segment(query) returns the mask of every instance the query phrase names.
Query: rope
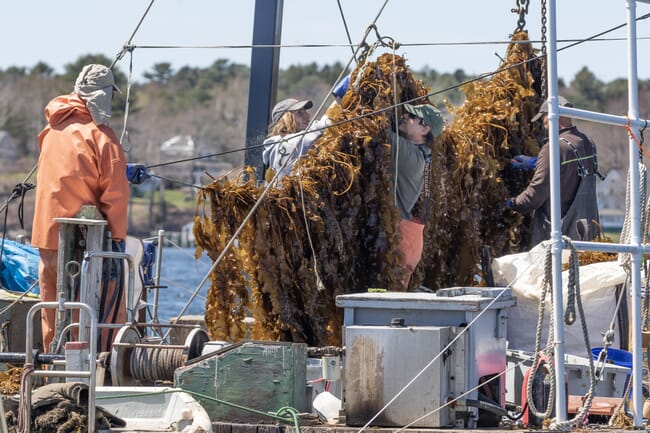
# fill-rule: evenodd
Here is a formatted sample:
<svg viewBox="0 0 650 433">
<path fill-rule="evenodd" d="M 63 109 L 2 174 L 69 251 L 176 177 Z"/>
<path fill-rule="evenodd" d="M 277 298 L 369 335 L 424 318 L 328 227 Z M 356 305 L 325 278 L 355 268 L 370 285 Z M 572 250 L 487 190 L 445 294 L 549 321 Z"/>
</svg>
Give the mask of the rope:
<svg viewBox="0 0 650 433">
<path fill-rule="evenodd" d="M 4 250 L 4 246 L 6 237 L 8 214 L 8 203 L 20 196 L 20 202 L 18 208 L 18 218 L 22 230 L 24 230 L 23 214 L 24 212 L 24 200 L 26 192 L 35 188 L 35 185 L 26 182 L 26 181 L 16 185 L 13 190 L 10 197 L 7 200 L 3 208 L 4 212 L 2 235 L 0 243 L 0 262 L 1 264 Z M 28 178 L 32 174 L 36 167 L 28 174 Z"/>
<path fill-rule="evenodd" d="M 28 390 L 27 381 L 27 377 L 34 371 L 35 367 L 33 363 L 25 363 L 23 367 L 23 372 L 21 378 L 19 397 L 19 403 L 18 424 L 17 431 L 27 433 L 31 432 L 31 421 L 28 417 L 27 412 L 32 408 L 28 408 L 27 402 L 31 393 L 31 386 Z"/>
<path fill-rule="evenodd" d="M 627 381 L 625 388 L 623 397 L 617 406 L 609 420 L 608 423 L 609 426 L 621 428 L 630 426 L 630 419 L 626 414 L 624 408 L 627 403 L 632 386 L 633 381 L 631 377 Z"/>
<path fill-rule="evenodd" d="M 567 308 L 564 318 L 565 324 L 570 325 L 575 322 L 575 312 L 576 304 L 581 323 L 585 345 L 588 354 L 590 385 L 583 405 L 573 419 L 560 422 L 552 419 L 550 428 L 567 431 L 573 426 L 581 423 L 585 420 L 592 403 L 596 385 L 596 378 L 587 325 L 580 293 L 579 272 L 579 263 L 578 254 L 569 237 L 562 238 L 565 245 L 570 251 L 567 290 Z M 539 411 L 534 402 L 532 393 L 534 381 L 529 379 L 527 386 L 527 401 L 530 413 L 539 418 L 545 419 L 550 418 L 554 406 L 557 384 L 555 378 L 553 352 L 552 333 L 554 322 L 554 310 L 557 302 L 562 302 L 562 299 L 554 300 L 551 296 L 551 311 L 549 325 L 548 340 L 544 354 L 547 360 L 545 366 L 550 377 L 549 402 L 544 412 Z M 551 286 L 552 276 L 552 261 L 551 244 L 549 243 L 546 250 L 544 268 L 545 272 L 539 304 L 538 321 L 536 330 L 535 355 L 529 378 L 535 376 L 540 366 L 542 333 L 543 327 L 546 295 Z"/>
<path fill-rule="evenodd" d="M 641 227 L 647 229 L 647 225 L 650 219 L 649 215 L 650 211 L 648 198 L 647 171 L 645 164 L 639 162 L 639 201 L 640 199 L 639 208 L 646 210 L 641 216 Z M 628 171 L 626 186 L 625 215 L 619 241 L 622 244 L 629 244 L 631 240 L 631 178 L 629 170 Z M 618 262 L 625 270 L 629 275 L 631 271 L 631 253 L 619 253 L 618 258 Z"/>
<path fill-rule="evenodd" d="M 584 403 L 573 419 L 560 423 L 553 424 L 562 428 L 572 426 L 585 421 L 592 404 L 596 386 L 596 378 L 594 365 L 586 319 L 584 312 L 580 291 L 579 272 L 579 262 L 578 253 L 569 237 L 563 237 L 564 244 L 570 249 L 569 274 L 569 285 L 568 290 L 574 303 L 577 302 L 578 312 L 581 322 L 587 357 L 589 364 L 589 371 L 590 385 Z M 566 320 L 565 315 L 565 323 L 571 325 Z M 573 319 L 575 321 L 575 312 Z M 575 305 L 570 308 L 574 309 Z"/>
<path fill-rule="evenodd" d="M 552 263 L 551 244 L 549 243 L 546 249 L 544 265 L 544 275 L 538 308 L 538 319 L 535 337 L 535 346 L 533 364 L 530 370 L 530 378 L 535 377 L 538 368 L 540 364 L 542 331 L 543 327 L 545 306 L 545 299 L 551 285 L 552 277 Z M 548 360 L 546 367 L 551 378 L 550 382 L 549 401 L 545 412 L 540 412 L 535 405 L 533 399 L 532 390 L 534 381 L 529 379 L 526 391 L 528 407 L 531 414 L 539 418 L 549 418 L 552 413 L 555 397 L 555 390 L 556 384 L 554 378 L 553 355 L 552 350 L 553 346 L 552 341 L 552 332 L 548 332 L 548 339 L 545 354 Z M 552 329 L 553 321 L 553 304 L 551 299 L 552 308 L 550 318 L 550 329 Z"/>
<path fill-rule="evenodd" d="M 125 110 L 123 122 L 123 127 L 122 132 L 120 136 L 120 144 L 123 148 L 126 153 L 131 150 L 130 138 L 128 132 L 128 119 L 130 111 L 130 93 L 132 85 L 133 61 L 133 54 L 131 49 L 129 52 L 130 56 L 129 65 L 129 71 L 127 81 L 126 95 Z M 126 136 L 126 140 L 129 144 L 128 148 L 124 148 L 124 139 Z"/>
</svg>

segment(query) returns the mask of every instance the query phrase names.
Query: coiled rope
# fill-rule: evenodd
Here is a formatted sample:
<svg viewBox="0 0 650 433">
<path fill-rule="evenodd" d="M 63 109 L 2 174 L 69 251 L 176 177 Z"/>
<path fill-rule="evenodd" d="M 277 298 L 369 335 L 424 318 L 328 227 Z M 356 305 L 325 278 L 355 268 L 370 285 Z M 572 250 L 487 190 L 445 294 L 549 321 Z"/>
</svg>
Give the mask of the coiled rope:
<svg viewBox="0 0 650 433">
<path fill-rule="evenodd" d="M 583 405 L 573 419 L 565 421 L 552 420 L 550 428 L 564 431 L 568 431 L 574 426 L 583 423 L 592 404 L 596 383 L 596 378 L 585 316 L 580 293 L 579 272 L 579 261 L 577 252 L 570 238 L 563 236 L 562 240 L 570 252 L 567 288 L 567 306 L 564 318 L 565 324 L 570 325 L 575 322 L 576 314 L 576 304 L 581 322 L 585 346 L 588 354 L 590 385 Z M 536 334 L 534 360 L 529 377 L 534 377 L 540 365 L 539 361 L 543 352 L 548 360 L 546 365 L 550 378 L 550 384 L 548 404 L 543 413 L 535 405 L 533 398 L 533 380 L 529 380 L 527 384 L 527 401 L 530 412 L 538 418 L 547 419 L 551 417 L 555 401 L 557 383 L 555 379 L 554 356 L 554 344 L 552 344 L 552 336 L 554 321 L 555 302 L 562 302 L 562 299 L 554 300 L 551 293 L 551 308 L 547 343 L 545 351 L 541 351 L 541 343 L 543 327 L 546 295 L 550 291 L 552 278 L 552 263 L 551 243 L 547 245 L 544 267 L 545 274 L 542 283 L 542 292 L 540 296 Z"/>
</svg>

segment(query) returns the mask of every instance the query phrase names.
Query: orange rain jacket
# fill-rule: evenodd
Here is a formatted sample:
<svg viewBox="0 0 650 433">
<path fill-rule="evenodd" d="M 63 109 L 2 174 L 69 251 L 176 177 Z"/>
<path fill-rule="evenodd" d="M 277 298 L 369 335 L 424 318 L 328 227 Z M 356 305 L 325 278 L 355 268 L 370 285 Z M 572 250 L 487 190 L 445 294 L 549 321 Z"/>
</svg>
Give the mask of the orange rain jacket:
<svg viewBox="0 0 650 433">
<path fill-rule="evenodd" d="M 95 125 L 85 104 L 76 93 L 57 97 L 49 102 L 45 109 L 45 116 L 48 124 L 39 135 L 40 154 L 38 164 L 35 210 L 32 231 L 32 246 L 45 249 L 58 249 L 59 227 L 52 219 L 62 217 L 74 217 L 83 205 L 95 205 L 107 220 L 107 229 L 111 232 L 113 239 L 125 240 L 127 225 L 127 209 L 130 192 L 128 181 L 126 177 L 126 161 L 124 153 L 115 134 L 108 125 Z"/>
</svg>

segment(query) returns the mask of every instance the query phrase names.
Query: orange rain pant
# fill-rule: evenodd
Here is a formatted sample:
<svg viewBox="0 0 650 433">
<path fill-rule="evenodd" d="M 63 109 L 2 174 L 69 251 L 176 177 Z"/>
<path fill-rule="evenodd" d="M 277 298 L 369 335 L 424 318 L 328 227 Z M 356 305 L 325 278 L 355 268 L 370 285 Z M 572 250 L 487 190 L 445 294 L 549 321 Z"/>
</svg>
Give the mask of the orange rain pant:
<svg viewBox="0 0 650 433">
<path fill-rule="evenodd" d="M 411 220 L 401 219 L 398 225 L 398 229 L 401 235 L 401 240 L 399 246 L 402 256 L 402 266 L 403 270 L 401 286 L 398 290 L 407 291 L 411 277 L 417 266 L 421 258 L 423 250 L 423 235 L 424 225 L 418 222 Z"/>
<path fill-rule="evenodd" d="M 40 258 L 39 267 L 39 277 L 40 299 L 45 302 L 53 302 L 57 300 L 56 288 L 57 278 L 57 270 L 58 250 L 42 249 L 39 249 Z M 41 320 L 43 343 L 43 349 L 45 353 L 49 353 L 50 345 L 54 337 L 55 327 L 55 318 L 56 310 L 49 308 L 45 309 L 41 309 Z"/>
</svg>

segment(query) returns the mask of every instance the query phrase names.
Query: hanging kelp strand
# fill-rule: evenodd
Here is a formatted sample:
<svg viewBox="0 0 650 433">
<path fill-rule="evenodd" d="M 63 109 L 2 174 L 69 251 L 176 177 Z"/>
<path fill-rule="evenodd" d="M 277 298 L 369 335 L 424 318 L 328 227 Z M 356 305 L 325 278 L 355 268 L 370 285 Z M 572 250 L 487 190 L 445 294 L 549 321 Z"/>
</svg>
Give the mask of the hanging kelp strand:
<svg viewBox="0 0 650 433">
<path fill-rule="evenodd" d="M 533 125 L 530 121 L 541 104 L 538 90 L 540 73 L 539 65 L 525 31 L 514 35 L 504 60 L 496 72 L 485 78 L 469 83 L 462 88 L 466 95 L 466 102 L 460 107 L 447 107 L 454 118 L 434 148 L 434 166 L 431 188 L 435 191 L 431 217 L 426 225 L 425 252 L 419 270 L 426 286 L 435 289 L 445 287 L 484 284 L 483 272 L 480 268 L 483 246 L 488 246 L 493 258 L 517 250 L 528 245 L 528 220 L 504 207 L 505 199 L 517 194 L 527 185 L 530 174 L 511 168 L 510 163 L 513 156 L 519 154 L 537 155 L 543 132 L 540 125 Z"/>
<path fill-rule="evenodd" d="M 425 96 L 429 90 L 413 78 L 402 57 L 384 54 L 375 61 L 365 63 L 354 71 L 351 78 L 352 88 L 344 97 L 340 106 L 334 106 L 327 111 L 332 127 L 326 129 L 307 154 L 296 163 L 292 172 L 280 180 L 276 188 L 270 188 L 230 249 L 211 276 L 211 285 L 206 303 L 206 322 L 212 338 L 234 340 L 246 337 L 303 341 L 311 345 L 335 345 L 340 343 L 342 311 L 335 306 L 335 296 L 342 294 L 366 291 L 370 287 L 397 288 L 401 271 L 398 265 L 396 227 L 399 217 L 390 188 L 390 149 L 388 129 L 394 116 L 393 103 L 393 70 L 396 77 L 398 102 Z M 219 256 L 264 190 L 256 187 L 250 174 L 234 179 L 222 178 L 205 187 L 198 197 L 195 233 L 198 255 L 205 249 L 213 260 Z M 249 331 L 240 323 L 247 314 L 255 319 Z"/>
</svg>

